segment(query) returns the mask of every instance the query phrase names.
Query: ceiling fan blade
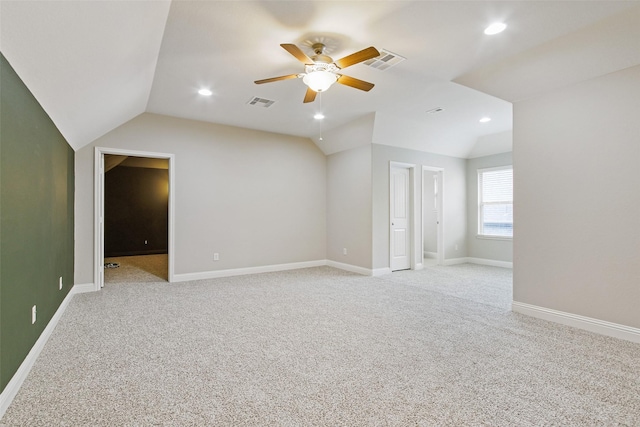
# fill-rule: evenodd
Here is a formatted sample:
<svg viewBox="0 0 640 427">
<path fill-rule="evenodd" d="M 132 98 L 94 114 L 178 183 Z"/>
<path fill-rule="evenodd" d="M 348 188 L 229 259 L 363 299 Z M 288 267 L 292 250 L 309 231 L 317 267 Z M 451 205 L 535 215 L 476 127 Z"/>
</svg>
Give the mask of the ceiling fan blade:
<svg viewBox="0 0 640 427">
<path fill-rule="evenodd" d="M 335 61 L 335 65 L 342 69 L 355 64 L 374 58 L 380 55 L 380 53 L 375 47 L 370 47 L 359 51 Z"/>
<path fill-rule="evenodd" d="M 345 75 L 340 75 L 338 79 L 337 78 L 337 83 L 352 87 L 360 90 L 367 91 L 371 90 L 374 86 L 374 84 Z"/>
<path fill-rule="evenodd" d="M 303 103 L 307 103 L 312 102 L 315 100 L 317 93 L 310 88 L 307 88 L 307 91 L 306 91 Z"/>
<path fill-rule="evenodd" d="M 260 84 L 272 82 L 289 79 L 298 78 L 298 74 L 290 74 L 292 75 L 288 75 L 270 78 L 266 79 L 258 80 L 253 83 L 257 84 Z"/>
<path fill-rule="evenodd" d="M 282 47 L 286 50 L 297 59 L 304 64 L 314 64 L 314 61 L 310 58 L 299 48 L 296 45 L 292 44 L 281 44 L 280 46 Z"/>
</svg>

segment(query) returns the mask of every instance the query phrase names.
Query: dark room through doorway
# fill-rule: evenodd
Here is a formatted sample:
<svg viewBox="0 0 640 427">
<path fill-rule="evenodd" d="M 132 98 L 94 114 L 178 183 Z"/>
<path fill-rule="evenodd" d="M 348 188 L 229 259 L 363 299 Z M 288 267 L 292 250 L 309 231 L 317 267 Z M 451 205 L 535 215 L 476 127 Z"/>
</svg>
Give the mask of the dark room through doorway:
<svg viewBox="0 0 640 427">
<path fill-rule="evenodd" d="M 169 193 L 169 159 L 109 154 L 104 154 L 104 284 L 168 281 Z"/>
</svg>

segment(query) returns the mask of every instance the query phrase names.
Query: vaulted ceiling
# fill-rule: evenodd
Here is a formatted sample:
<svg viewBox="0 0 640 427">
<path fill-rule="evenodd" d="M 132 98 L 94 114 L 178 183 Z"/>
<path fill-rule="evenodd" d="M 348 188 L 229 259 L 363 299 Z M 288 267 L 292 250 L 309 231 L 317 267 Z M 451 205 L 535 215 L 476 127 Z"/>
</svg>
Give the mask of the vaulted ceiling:
<svg viewBox="0 0 640 427">
<path fill-rule="evenodd" d="M 75 150 L 144 112 L 148 112 L 311 138 L 327 154 L 343 149 L 348 142 L 330 140 L 337 130 L 368 126 L 372 142 L 466 158 L 510 150 L 513 102 L 640 63 L 640 4 L 636 1 L 188 1 L 0 1 L 0 49 Z M 311 56 L 310 43 L 324 40 L 329 55 L 335 59 L 370 46 L 392 52 L 407 59 L 383 71 L 357 63 L 343 73 L 376 84 L 369 93 L 341 85 L 335 85 L 311 103 L 302 104 L 306 87 L 300 78 L 256 86 L 254 80 L 301 72 L 304 66 L 278 45 L 293 42 Z M 483 34 L 484 27 L 497 20 L 507 23 L 505 32 L 491 36 Z M 275 101 L 268 109 L 248 103 L 254 97 Z M 202 87 L 214 92 L 209 98 L 197 94 Z M 313 120 L 317 111 L 326 115 L 323 121 Z M 487 123 L 478 123 L 485 116 L 493 119 Z M 426 113 L 440 107 L 440 113 Z"/>
</svg>

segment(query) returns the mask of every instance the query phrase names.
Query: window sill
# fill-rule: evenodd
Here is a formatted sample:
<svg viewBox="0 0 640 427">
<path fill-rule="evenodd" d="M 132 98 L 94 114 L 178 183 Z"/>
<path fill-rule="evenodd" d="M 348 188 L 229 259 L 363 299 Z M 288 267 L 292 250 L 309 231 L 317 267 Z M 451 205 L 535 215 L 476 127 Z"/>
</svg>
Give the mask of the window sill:
<svg viewBox="0 0 640 427">
<path fill-rule="evenodd" d="M 478 239 L 490 240 L 513 241 L 513 237 L 507 236 L 502 236 L 482 235 L 476 235 L 477 240 Z"/>
</svg>

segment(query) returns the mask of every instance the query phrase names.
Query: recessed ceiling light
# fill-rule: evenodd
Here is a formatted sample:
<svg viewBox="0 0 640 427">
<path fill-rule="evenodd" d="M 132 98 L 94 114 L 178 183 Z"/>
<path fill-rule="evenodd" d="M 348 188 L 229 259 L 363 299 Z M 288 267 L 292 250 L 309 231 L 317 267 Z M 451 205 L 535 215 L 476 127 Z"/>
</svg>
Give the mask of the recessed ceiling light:
<svg viewBox="0 0 640 427">
<path fill-rule="evenodd" d="M 211 96 L 213 92 L 211 90 L 204 88 L 198 91 L 199 94 L 205 96 Z"/>
<path fill-rule="evenodd" d="M 325 116 L 321 113 L 317 113 L 314 115 L 314 119 L 319 120 L 321 120 L 325 118 Z"/>
<path fill-rule="evenodd" d="M 499 22 L 495 22 L 497 23 L 493 23 L 487 27 L 483 32 L 487 35 L 492 35 L 497 34 L 505 30 L 507 26 L 506 24 Z"/>
<path fill-rule="evenodd" d="M 488 117 L 484 117 L 479 120 L 480 123 L 486 123 L 492 120 Z"/>
</svg>

